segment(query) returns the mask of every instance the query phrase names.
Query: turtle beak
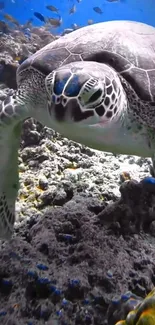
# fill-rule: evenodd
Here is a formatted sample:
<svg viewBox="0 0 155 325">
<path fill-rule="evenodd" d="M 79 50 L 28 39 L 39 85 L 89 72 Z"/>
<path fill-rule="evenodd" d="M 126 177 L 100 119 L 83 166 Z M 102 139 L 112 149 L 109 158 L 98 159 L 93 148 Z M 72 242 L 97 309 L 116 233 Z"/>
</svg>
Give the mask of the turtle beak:
<svg viewBox="0 0 155 325">
<path fill-rule="evenodd" d="M 87 121 L 90 118 L 95 118 L 94 111 L 93 109 L 89 110 L 89 109 L 82 110 L 79 103 L 78 103 L 77 99 L 73 98 L 69 99 L 64 105 L 63 101 L 63 97 L 58 104 L 53 104 L 49 103 L 49 108 L 48 108 L 50 116 L 56 120 L 58 122 L 74 123 L 83 122 L 85 125 L 85 121 L 88 125 Z"/>
</svg>

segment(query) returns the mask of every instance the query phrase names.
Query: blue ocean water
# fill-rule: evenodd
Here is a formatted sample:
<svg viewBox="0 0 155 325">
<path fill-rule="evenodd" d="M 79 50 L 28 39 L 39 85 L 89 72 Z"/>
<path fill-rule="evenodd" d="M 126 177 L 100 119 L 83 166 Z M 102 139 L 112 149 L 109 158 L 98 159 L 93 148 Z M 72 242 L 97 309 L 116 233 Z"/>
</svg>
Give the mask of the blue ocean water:
<svg viewBox="0 0 155 325">
<path fill-rule="evenodd" d="M 57 14 L 46 9 L 46 5 L 53 5 L 59 9 L 59 12 L 62 18 L 62 24 L 60 28 L 54 29 L 54 33 L 58 33 L 66 28 L 70 28 L 75 23 L 80 26 L 86 26 L 88 20 L 92 19 L 94 23 L 103 21 L 120 19 L 123 20 L 133 20 L 147 23 L 151 25 L 155 26 L 155 0 L 120 0 L 116 1 L 100 0 L 82 0 L 79 2 L 76 0 L 4 0 L 4 9 L 0 11 L 0 13 L 6 13 L 11 15 L 15 18 L 23 25 L 30 17 L 34 18 L 33 25 L 38 26 L 44 25 L 34 16 L 34 12 L 40 12 L 43 16 L 51 18 L 52 17 L 57 18 Z M 76 6 L 76 12 L 70 15 L 69 12 L 70 8 L 75 4 Z M 93 9 L 93 7 L 100 7 L 103 12 L 102 14 L 96 13 Z"/>
</svg>

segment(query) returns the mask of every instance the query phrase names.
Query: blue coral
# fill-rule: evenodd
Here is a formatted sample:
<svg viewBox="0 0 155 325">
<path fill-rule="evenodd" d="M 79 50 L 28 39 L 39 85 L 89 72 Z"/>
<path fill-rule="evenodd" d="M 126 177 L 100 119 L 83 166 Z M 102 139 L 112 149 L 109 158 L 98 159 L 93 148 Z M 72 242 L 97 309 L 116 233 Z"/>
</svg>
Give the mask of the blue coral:
<svg viewBox="0 0 155 325">
<path fill-rule="evenodd" d="M 3 316 L 4 316 L 8 313 L 5 311 L 0 311 L 0 317 Z"/>
<path fill-rule="evenodd" d="M 48 270 L 48 267 L 45 265 L 41 263 L 38 263 L 37 266 L 38 269 L 44 271 Z"/>
<path fill-rule="evenodd" d="M 37 279 L 37 283 L 42 284 L 50 284 L 51 282 L 48 278 L 44 277 L 40 277 Z"/>
</svg>

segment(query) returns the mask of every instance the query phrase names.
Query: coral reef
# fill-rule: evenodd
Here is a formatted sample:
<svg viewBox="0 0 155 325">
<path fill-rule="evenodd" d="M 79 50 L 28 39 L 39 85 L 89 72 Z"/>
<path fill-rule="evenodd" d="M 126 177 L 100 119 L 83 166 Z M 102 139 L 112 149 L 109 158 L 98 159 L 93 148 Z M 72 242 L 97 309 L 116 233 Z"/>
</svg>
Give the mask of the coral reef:
<svg viewBox="0 0 155 325">
<path fill-rule="evenodd" d="M 155 186 L 152 178 L 146 178 L 149 174 L 150 159 L 144 159 L 137 157 L 114 155 L 95 151 L 64 138 L 33 120 L 29 119 L 23 123 L 21 146 L 19 152 L 20 189 L 16 206 L 17 213 L 14 237 L 8 242 L 1 242 L 0 249 L 0 324 L 9 325 L 43 325 L 113 325 L 121 320 L 125 320 L 128 314 L 133 308 L 137 308 L 155 284 L 155 262 L 154 258 L 155 226 Z M 49 37 L 54 38 L 47 33 L 47 38 L 43 37 L 45 32 L 38 29 L 32 32 L 34 39 L 26 41 L 26 53 L 21 39 L 18 35 L 0 36 L 3 47 L 0 57 L 0 100 L 4 99 L 11 88 L 16 88 L 15 76 L 17 67 L 20 63 L 17 57 L 28 56 L 49 41 Z"/>
</svg>

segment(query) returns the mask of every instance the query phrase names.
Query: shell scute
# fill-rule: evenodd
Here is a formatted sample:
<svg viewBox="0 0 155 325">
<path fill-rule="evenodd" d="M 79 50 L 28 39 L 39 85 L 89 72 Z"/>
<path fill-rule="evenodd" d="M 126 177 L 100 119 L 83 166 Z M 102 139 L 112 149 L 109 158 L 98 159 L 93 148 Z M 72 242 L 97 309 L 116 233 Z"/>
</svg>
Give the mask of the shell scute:
<svg viewBox="0 0 155 325">
<path fill-rule="evenodd" d="M 65 36 L 61 37 L 57 40 L 49 44 L 37 52 L 24 62 L 22 64 L 19 68 L 17 74 L 19 84 L 24 78 L 23 72 L 29 68 L 35 69 L 45 75 L 45 76 L 54 70 L 66 64 L 77 61 L 94 61 L 110 65 L 113 68 L 127 81 L 137 94 L 140 99 L 152 102 L 155 101 L 155 89 L 154 85 L 155 75 L 155 28 L 145 24 L 129 21 L 112 21 L 108 22 L 104 22 L 81 28 Z M 90 72 L 91 70 L 91 62 L 90 64 Z"/>
</svg>

